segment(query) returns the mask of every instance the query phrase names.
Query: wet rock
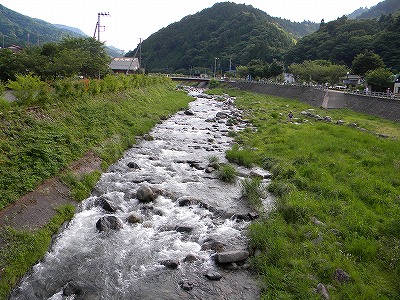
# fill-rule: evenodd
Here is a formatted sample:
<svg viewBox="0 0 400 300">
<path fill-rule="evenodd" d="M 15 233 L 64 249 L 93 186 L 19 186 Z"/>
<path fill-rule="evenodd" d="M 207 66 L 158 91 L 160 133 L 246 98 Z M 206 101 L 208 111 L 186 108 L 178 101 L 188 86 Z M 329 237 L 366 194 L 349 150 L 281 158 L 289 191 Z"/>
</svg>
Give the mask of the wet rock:
<svg viewBox="0 0 400 300">
<path fill-rule="evenodd" d="M 205 274 L 203 275 L 206 277 L 210 280 L 216 281 L 221 279 L 222 277 L 222 275 L 216 271 L 214 270 L 210 270 Z"/>
<path fill-rule="evenodd" d="M 144 134 L 143 137 L 144 140 L 149 141 L 153 141 L 154 139 L 154 137 L 149 134 Z"/>
<path fill-rule="evenodd" d="M 188 109 L 187 108 L 184 112 L 185 115 L 194 115 L 194 112 L 192 110 Z"/>
<path fill-rule="evenodd" d="M 146 185 L 141 185 L 137 191 L 136 194 L 136 198 L 141 202 L 149 202 L 153 201 L 157 198 L 158 194 L 154 193 L 150 186 Z"/>
<path fill-rule="evenodd" d="M 345 272 L 344 270 L 340 269 L 336 269 L 334 273 L 334 279 L 339 283 L 347 283 L 351 281 L 351 279 L 350 275 Z"/>
<path fill-rule="evenodd" d="M 221 252 L 224 250 L 225 244 L 224 244 L 221 242 L 211 239 L 207 240 L 201 245 L 201 250 L 203 251 L 212 250 L 216 252 Z"/>
<path fill-rule="evenodd" d="M 105 211 L 110 212 L 115 212 L 117 211 L 117 207 L 105 196 L 101 196 L 95 200 L 95 205 L 98 206 L 102 207 Z"/>
<path fill-rule="evenodd" d="M 175 229 L 177 232 L 186 233 L 191 233 L 189 232 L 193 231 L 193 227 L 187 226 L 185 226 L 179 225 L 175 227 Z"/>
<path fill-rule="evenodd" d="M 324 119 L 325 122 L 332 122 L 332 118 L 329 116 L 325 116 Z"/>
<path fill-rule="evenodd" d="M 249 256 L 249 252 L 245 250 L 235 250 L 231 251 L 221 252 L 215 254 L 214 256 L 214 260 L 216 263 L 223 264 L 240 262 L 246 260 Z"/>
<path fill-rule="evenodd" d="M 131 224 L 143 223 L 143 219 L 141 215 L 137 213 L 131 213 L 126 219 L 127 222 Z"/>
<path fill-rule="evenodd" d="M 184 280 L 183 280 L 179 282 L 179 285 L 183 290 L 188 291 L 192 290 L 194 286 L 194 283 Z"/>
<path fill-rule="evenodd" d="M 329 299 L 329 296 L 328 291 L 326 287 L 326 286 L 321 283 L 318 284 L 316 289 L 319 294 L 325 299 Z"/>
<path fill-rule="evenodd" d="M 123 224 L 121 220 L 118 218 L 114 216 L 104 216 L 98 220 L 96 224 L 96 228 L 101 232 L 101 231 L 116 230 L 123 228 Z"/>
<path fill-rule="evenodd" d="M 199 260 L 199 257 L 191 253 L 185 256 L 187 257 L 184 258 L 184 262 L 190 263 L 195 261 Z"/>
<path fill-rule="evenodd" d="M 179 198 L 178 197 L 177 202 L 180 207 L 194 205 L 198 204 L 199 202 L 200 201 L 195 198 L 190 196 L 183 196 Z"/>
<path fill-rule="evenodd" d="M 206 169 L 204 167 L 200 165 L 201 164 L 197 162 L 193 162 L 189 164 L 189 166 L 198 170 L 202 170 Z M 199 145 L 199 149 L 201 148 Z"/>
<path fill-rule="evenodd" d="M 224 112 L 218 112 L 216 115 L 217 118 L 222 118 L 220 119 L 227 118 L 230 116 L 226 113 Z"/>
<path fill-rule="evenodd" d="M 73 281 L 69 281 L 63 288 L 63 295 L 66 296 L 78 295 L 82 294 L 83 291 L 80 285 L 81 285 L 80 283 Z"/>
<path fill-rule="evenodd" d="M 270 172 L 257 168 L 252 170 L 251 169 L 249 176 L 251 177 L 255 177 L 265 179 L 269 179 L 273 176 L 272 175 Z"/>
<path fill-rule="evenodd" d="M 127 165 L 129 168 L 134 169 L 141 169 L 139 165 L 137 163 L 133 162 L 129 162 Z"/>
<path fill-rule="evenodd" d="M 250 221 L 250 219 L 249 215 L 245 213 L 241 214 L 242 213 L 237 213 L 232 216 L 232 219 L 238 221 L 236 222 L 245 221 Z"/>
<path fill-rule="evenodd" d="M 259 214 L 256 212 L 250 212 L 251 213 L 248 213 L 249 218 L 250 216 L 250 220 L 254 220 L 259 218 Z"/>
<path fill-rule="evenodd" d="M 166 268 L 171 269 L 177 269 L 179 265 L 179 261 L 171 259 L 166 260 L 160 261 L 160 264 L 165 266 Z"/>
<path fill-rule="evenodd" d="M 212 167 L 209 167 L 205 168 L 205 173 L 208 173 L 209 174 L 215 171 L 216 170 Z"/>
</svg>

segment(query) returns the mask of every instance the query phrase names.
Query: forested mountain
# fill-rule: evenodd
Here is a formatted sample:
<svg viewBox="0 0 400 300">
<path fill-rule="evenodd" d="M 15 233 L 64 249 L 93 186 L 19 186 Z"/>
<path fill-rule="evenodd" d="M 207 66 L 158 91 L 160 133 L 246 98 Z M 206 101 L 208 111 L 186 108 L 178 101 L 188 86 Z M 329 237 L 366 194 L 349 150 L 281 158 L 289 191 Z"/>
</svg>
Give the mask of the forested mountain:
<svg viewBox="0 0 400 300">
<path fill-rule="evenodd" d="M 29 17 L 13 11 L 0 4 L 0 31 L 2 35 L 5 35 L 5 47 L 7 47 L 14 44 L 25 48 L 28 44 L 37 44 L 46 42 L 59 41 L 65 36 L 77 37 L 81 37 L 81 35 L 73 31 L 59 28 L 47 22 Z"/>
<path fill-rule="evenodd" d="M 28 44 L 35 45 L 51 42 L 57 42 L 61 41 L 63 37 L 88 37 L 79 29 L 57 24 L 57 26 L 42 20 L 29 17 L 9 9 L 0 4 L 0 47 L 3 47 L 3 35 L 4 37 L 4 47 L 15 45 L 25 48 Z M 117 48 L 106 47 L 106 50 L 109 55 L 115 57 L 120 56 L 121 50 L 115 49 Z"/>
<path fill-rule="evenodd" d="M 350 66 L 355 56 L 366 51 L 372 51 L 381 56 L 387 67 L 397 70 L 400 70 L 400 31 L 400 14 L 396 17 L 392 15 L 385 15 L 377 19 L 362 19 L 350 20 L 345 16 L 331 22 L 321 25 L 319 30 L 303 38 L 293 47 L 287 53 L 285 59 L 286 63 L 300 62 L 307 60 L 317 60 L 315 59 L 329 60 L 336 63 L 343 63 Z"/>
<path fill-rule="evenodd" d="M 181 20 L 166 27 L 153 34 L 142 43 L 142 65 L 152 71 L 179 70 L 187 70 L 192 67 L 206 67 L 213 70 L 216 62 L 215 58 L 218 58 L 217 69 L 228 70 L 230 65 L 245 65 L 253 59 L 261 59 L 270 63 L 274 59 L 280 60 L 287 49 L 294 45 L 297 38 L 315 31 L 320 25 L 310 22 L 295 23 L 287 20 L 272 17 L 260 10 L 248 5 L 222 2 L 193 15 L 189 15 Z M 126 55 L 131 56 L 137 51 L 135 50 Z"/>
<path fill-rule="evenodd" d="M 367 11 L 363 13 L 359 16 L 356 18 L 360 19 L 364 19 L 379 18 L 383 15 L 396 14 L 400 14 L 400 1 L 398 0 L 385 0 L 372 7 Z"/>
</svg>

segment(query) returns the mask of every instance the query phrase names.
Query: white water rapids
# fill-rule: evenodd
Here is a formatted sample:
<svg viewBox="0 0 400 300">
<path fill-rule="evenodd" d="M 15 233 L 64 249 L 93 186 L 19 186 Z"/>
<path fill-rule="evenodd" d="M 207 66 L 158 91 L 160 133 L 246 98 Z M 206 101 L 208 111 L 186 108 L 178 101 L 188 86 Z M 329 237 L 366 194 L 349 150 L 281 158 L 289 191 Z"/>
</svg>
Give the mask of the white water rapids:
<svg viewBox="0 0 400 300">
<path fill-rule="evenodd" d="M 155 299 L 258 299 L 259 293 L 255 276 L 248 267 L 248 261 L 242 266 L 233 265 L 228 269 L 217 266 L 213 259 L 215 251 L 203 246 L 208 241 L 217 241 L 226 250 L 238 250 L 247 248 L 246 231 L 249 221 L 238 221 L 231 215 L 246 214 L 252 211 L 241 197 L 239 180 L 235 183 L 225 183 L 217 179 L 216 172 L 205 172 L 211 157 L 225 163 L 225 151 L 230 148 L 232 141 L 227 132 L 244 129 L 244 124 L 232 125 L 225 122 L 240 114 L 231 103 L 232 99 L 221 101 L 200 97 L 190 103 L 191 113 L 179 112 L 154 128 L 150 134 L 151 138 L 142 141 L 132 148 L 101 177 L 90 197 L 83 202 L 81 211 L 77 213 L 65 230 L 57 237 L 49 252 L 23 279 L 11 295 L 9 299 L 49 299 L 53 300 L 70 299 Z M 144 183 L 163 191 L 152 203 L 140 203 L 136 197 L 136 190 Z M 123 229 L 99 232 L 96 228 L 96 221 L 107 215 L 114 215 L 122 221 Z M 109 200 L 118 209 L 114 214 L 94 204 L 100 196 Z M 130 224 L 125 220 L 133 212 L 142 215 L 143 223 Z M 198 202 L 185 206 L 179 206 L 177 199 L 185 196 L 195 198 Z M 220 280 L 211 280 L 204 275 L 211 270 L 223 276 Z M 180 263 L 177 268 L 168 268 L 163 263 L 166 259 Z M 76 288 L 68 294 L 65 288 L 70 282 Z M 127 167 L 130 162 L 136 163 L 141 169 Z M 249 174 L 249 170 L 240 169 L 241 174 Z M 215 118 L 218 112 L 222 118 Z"/>
</svg>

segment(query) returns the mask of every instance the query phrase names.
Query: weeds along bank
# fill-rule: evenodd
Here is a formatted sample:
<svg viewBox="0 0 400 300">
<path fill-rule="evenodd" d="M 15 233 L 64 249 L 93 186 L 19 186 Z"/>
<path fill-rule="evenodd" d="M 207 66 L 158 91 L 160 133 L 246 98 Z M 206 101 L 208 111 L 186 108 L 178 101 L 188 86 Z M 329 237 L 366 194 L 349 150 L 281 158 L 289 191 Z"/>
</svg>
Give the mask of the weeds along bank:
<svg viewBox="0 0 400 300">
<path fill-rule="evenodd" d="M 251 226 L 249 236 L 256 255 L 253 262 L 261 276 L 262 299 L 360 299 L 400 299 L 400 195 L 400 124 L 346 110 L 327 110 L 313 108 L 303 103 L 292 100 L 234 90 L 222 91 L 237 97 L 236 104 L 247 112 L 249 118 L 257 131 L 247 130 L 236 136 L 236 144 L 226 155 L 230 161 L 246 165 L 257 164 L 273 173 L 272 182 L 268 188 L 276 197 L 275 209 L 269 212 L 265 218 Z M 321 120 L 309 117 L 309 113 L 322 116 Z M 290 111 L 294 114 L 292 121 L 287 118 Z M 331 117 L 323 120 L 327 113 Z"/>
<path fill-rule="evenodd" d="M 41 81 L 36 77 L 28 75 L 19 77 L 7 86 L 13 90 L 17 100 L 10 103 L 3 99 L 1 101 L 0 176 L 0 185 L 5 188 L 0 189 L 0 208 L 4 207 L 26 192 L 31 190 L 44 179 L 53 175 L 92 148 L 102 159 L 105 167 L 112 162 L 128 147 L 134 144 L 135 137 L 149 131 L 160 119 L 186 106 L 190 99 L 183 93 L 174 90 L 174 85 L 167 79 L 159 77 L 151 77 L 138 75 L 122 76 L 108 76 L 101 80 L 59 80 L 50 85 Z"/>
</svg>

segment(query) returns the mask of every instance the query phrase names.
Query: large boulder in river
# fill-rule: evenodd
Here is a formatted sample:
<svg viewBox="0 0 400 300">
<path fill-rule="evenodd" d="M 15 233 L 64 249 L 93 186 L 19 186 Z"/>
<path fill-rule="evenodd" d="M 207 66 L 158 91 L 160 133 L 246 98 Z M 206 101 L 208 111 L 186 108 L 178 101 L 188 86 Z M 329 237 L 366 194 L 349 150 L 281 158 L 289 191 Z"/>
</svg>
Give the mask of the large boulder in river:
<svg viewBox="0 0 400 300">
<path fill-rule="evenodd" d="M 105 216 L 99 219 L 96 224 L 96 228 L 101 232 L 101 231 L 116 230 L 123 228 L 123 224 L 121 220 L 119 218 L 109 215 L 111 216 Z"/>
<path fill-rule="evenodd" d="M 141 202 L 149 202 L 153 201 L 157 198 L 158 194 L 154 192 L 152 188 L 149 186 L 144 184 L 140 186 L 136 193 L 136 198 Z"/>
<path fill-rule="evenodd" d="M 127 222 L 131 224 L 142 223 L 143 221 L 143 219 L 141 215 L 137 213 L 134 212 L 130 214 L 126 219 Z"/>
</svg>

